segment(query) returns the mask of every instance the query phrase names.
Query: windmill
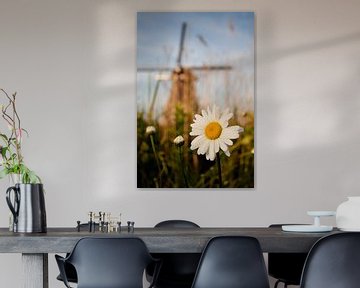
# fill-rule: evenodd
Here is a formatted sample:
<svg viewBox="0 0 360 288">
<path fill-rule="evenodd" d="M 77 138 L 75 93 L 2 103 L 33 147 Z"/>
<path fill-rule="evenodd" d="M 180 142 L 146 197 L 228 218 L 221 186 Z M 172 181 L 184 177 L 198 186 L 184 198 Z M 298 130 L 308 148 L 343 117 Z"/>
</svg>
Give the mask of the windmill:
<svg viewBox="0 0 360 288">
<path fill-rule="evenodd" d="M 172 81 L 170 92 L 170 95 L 164 108 L 163 116 L 165 118 L 162 125 L 164 128 L 168 128 L 172 127 L 176 129 L 177 134 L 183 134 L 187 145 L 189 141 L 188 137 L 190 129 L 190 124 L 192 121 L 194 113 L 198 111 L 198 101 L 196 94 L 195 83 L 197 79 L 196 75 L 192 72 L 197 71 L 207 71 L 232 70 L 231 66 L 224 65 L 196 66 L 190 66 L 184 67 L 182 64 L 182 60 L 184 51 L 185 37 L 187 26 L 187 22 L 182 23 L 178 54 L 175 67 L 140 67 L 136 70 L 139 72 L 147 72 L 162 71 L 157 78 L 157 80 L 152 99 L 147 116 L 149 122 L 153 122 L 153 114 L 156 97 L 159 87 L 161 81 L 168 79 Z M 176 115 L 180 110 L 184 116 L 181 127 L 176 127 L 177 123 Z M 205 45 L 207 44 L 202 36 L 198 35 L 199 40 Z M 170 76 L 164 78 L 163 72 L 171 72 Z M 163 130 L 168 131 L 168 129 Z"/>
</svg>

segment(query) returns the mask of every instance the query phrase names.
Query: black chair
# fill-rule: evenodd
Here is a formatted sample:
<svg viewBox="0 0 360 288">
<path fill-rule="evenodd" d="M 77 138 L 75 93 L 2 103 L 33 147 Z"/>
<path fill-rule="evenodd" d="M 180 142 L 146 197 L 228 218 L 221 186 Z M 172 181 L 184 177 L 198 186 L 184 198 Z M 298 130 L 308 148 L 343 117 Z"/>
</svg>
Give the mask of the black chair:
<svg viewBox="0 0 360 288">
<path fill-rule="evenodd" d="M 348 232 L 329 235 L 322 238 L 316 242 L 310 251 L 307 259 L 305 265 L 301 281 L 300 288 L 356 288 L 360 287 L 360 233 L 356 232 Z"/>
<path fill-rule="evenodd" d="M 307 253 L 268 253 L 268 274 L 277 280 L 275 283 L 274 288 L 277 288 L 280 283 L 283 283 L 285 288 L 289 285 L 300 285 L 300 281 L 302 272 L 307 255 Z M 280 228 L 283 224 L 273 224 L 268 227 L 273 228 Z"/>
<path fill-rule="evenodd" d="M 211 239 L 204 250 L 195 277 L 192 288 L 269 288 L 267 273 L 261 248 L 257 239 L 252 237 L 244 236 L 219 236 Z"/>
<path fill-rule="evenodd" d="M 77 283 L 77 274 L 75 269 L 74 266 L 69 263 L 65 262 L 64 264 L 65 272 L 68 282 L 75 283 Z M 85 229 L 88 230 L 89 228 L 89 224 L 87 223 L 83 223 L 79 225 L 81 230 Z M 62 278 L 61 274 L 59 274 L 56 279 L 60 281 L 64 282 Z M 95 223 L 95 229 L 99 230 L 99 224 L 97 223 Z M 67 258 L 69 255 L 69 253 L 67 253 L 66 256 Z"/>
<path fill-rule="evenodd" d="M 65 263 L 70 263 L 76 270 L 78 283 L 77 288 L 91 288 L 95 287 L 108 288 L 143 288 L 143 274 L 146 267 L 151 263 L 157 261 L 151 257 L 145 244 L 141 239 L 137 238 L 83 238 L 78 241 L 73 250 L 68 257 L 64 258 L 58 255 L 55 256 L 60 272 L 61 276 L 66 287 L 70 287 L 65 270 Z M 156 281 L 156 276 L 160 265 L 157 265 L 154 273 Z M 153 287 L 152 283 L 149 287 Z"/>
<path fill-rule="evenodd" d="M 75 269 L 73 265 L 67 262 L 64 262 L 64 272 L 66 276 L 68 282 L 75 283 L 77 283 L 77 274 Z M 60 273 L 56 278 L 58 280 L 64 282 L 64 281 L 62 277 Z M 69 254 L 67 254 L 66 256 L 67 258 Z"/>
<path fill-rule="evenodd" d="M 156 282 L 154 287 L 159 288 L 190 288 L 192 284 L 201 255 L 202 254 L 192 253 L 158 253 L 152 255 L 155 257 L 162 260 L 162 266 L 160 271 Z M 164 228 L 200 228 L 198 225 L 190 221 L 184 220 L 167 220 L 159 223 L 155 225 L 155 228 L 161 229 Z M 153 273 L 153 267 L 150 266 L 147 270 L 147 279 L 151 281 Z"/>
</svg>

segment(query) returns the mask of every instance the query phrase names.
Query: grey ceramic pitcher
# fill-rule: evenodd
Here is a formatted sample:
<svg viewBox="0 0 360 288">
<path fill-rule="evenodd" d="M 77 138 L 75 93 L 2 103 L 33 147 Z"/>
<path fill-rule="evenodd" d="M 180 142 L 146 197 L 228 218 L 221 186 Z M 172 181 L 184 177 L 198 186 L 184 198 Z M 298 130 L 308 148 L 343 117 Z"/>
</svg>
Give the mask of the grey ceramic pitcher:
<svg viewBox="0 0 360 288">
<path fill-rule="evenodd" d="M 39 233 L 47 231 L 46 219 L 46 215 L 44 193 L 42 184 L 15 184 L 15 186 L 9 187 L 6 192 L 6 200 L 9 207 L 12 213 L 14 218 L 13 225 L 13 232 L 34 233 Z M 12 193 L 14 194 L 12 197 Z"/>
</svg>

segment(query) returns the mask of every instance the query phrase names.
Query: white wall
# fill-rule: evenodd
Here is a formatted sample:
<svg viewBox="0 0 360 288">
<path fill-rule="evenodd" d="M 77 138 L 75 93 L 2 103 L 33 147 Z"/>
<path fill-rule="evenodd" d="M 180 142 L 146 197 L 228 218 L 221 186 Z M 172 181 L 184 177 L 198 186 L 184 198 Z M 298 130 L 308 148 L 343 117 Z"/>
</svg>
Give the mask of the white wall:
<svg viewBox="0 0 360 288">
<path fill-rule="evenodd" d="M 196 221 L 202 226 L 265 226 L 277 222 L 311 222 L 305 211 L 315 209 L 332 210 L 349 195 L 359 195 L 360 145 L 360 57 L 360 19 L 358 15 L 360 2 L 356 0 L 257 0 L 252 1 L 206 0 L 151 0 L 98 0 L 31 0 L 0 0 L 0 86 L 9 91 L 17 91 L 19 108 L 24 126 L 31 134 L 24 144 L 24 152 L 27 162 L 42 178 L 46 188 L 48 226 L 73 226 L 78 219 L 85 220 L 88 210 L 103 210 L 123 213 L 123 219 L 136 221 L 136 226 L 151 226 L 165 218 L 185 218 Z M 149 190 L 136 188 L 136 106 L 135 102 L 136 42 L 136 11 L 256 11 L 256 188 L 252 190 L 237 189 L 227 190 Z M 0 254 L 0 277 L 4 287 L 20 287 L 20 256 Z M 8 212 L 4 197 L 0 204 L 0 226 L 7 226 Z M 54 278 L 57 273 L 52 255 L 50 259 L 50 287 L 62 287 Z M 0 187 L 4 194 L 8 183 L 3 179 Z M 326 222 L 334 224 L 334 219 Z"/>
</svg>

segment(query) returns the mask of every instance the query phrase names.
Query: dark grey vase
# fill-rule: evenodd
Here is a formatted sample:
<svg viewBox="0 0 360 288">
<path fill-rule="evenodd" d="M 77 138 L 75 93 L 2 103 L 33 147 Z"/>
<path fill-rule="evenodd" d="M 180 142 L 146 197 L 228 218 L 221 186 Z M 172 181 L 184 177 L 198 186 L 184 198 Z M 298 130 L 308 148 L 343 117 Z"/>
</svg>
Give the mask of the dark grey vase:
<svg viewBox="0 0 360 288">
<path fill-rule="evenodd" d="M 9 187 L 6 192 L 6 200 L 9 207 L 12 213 L 14 218 L 13 225 L 13 232 L 30 233 L 43 233 L 47 232 L 46 215 L 45 203 L 43 185 L 41 184 L 15 184 L 15 186 Z"/>
</svg>

